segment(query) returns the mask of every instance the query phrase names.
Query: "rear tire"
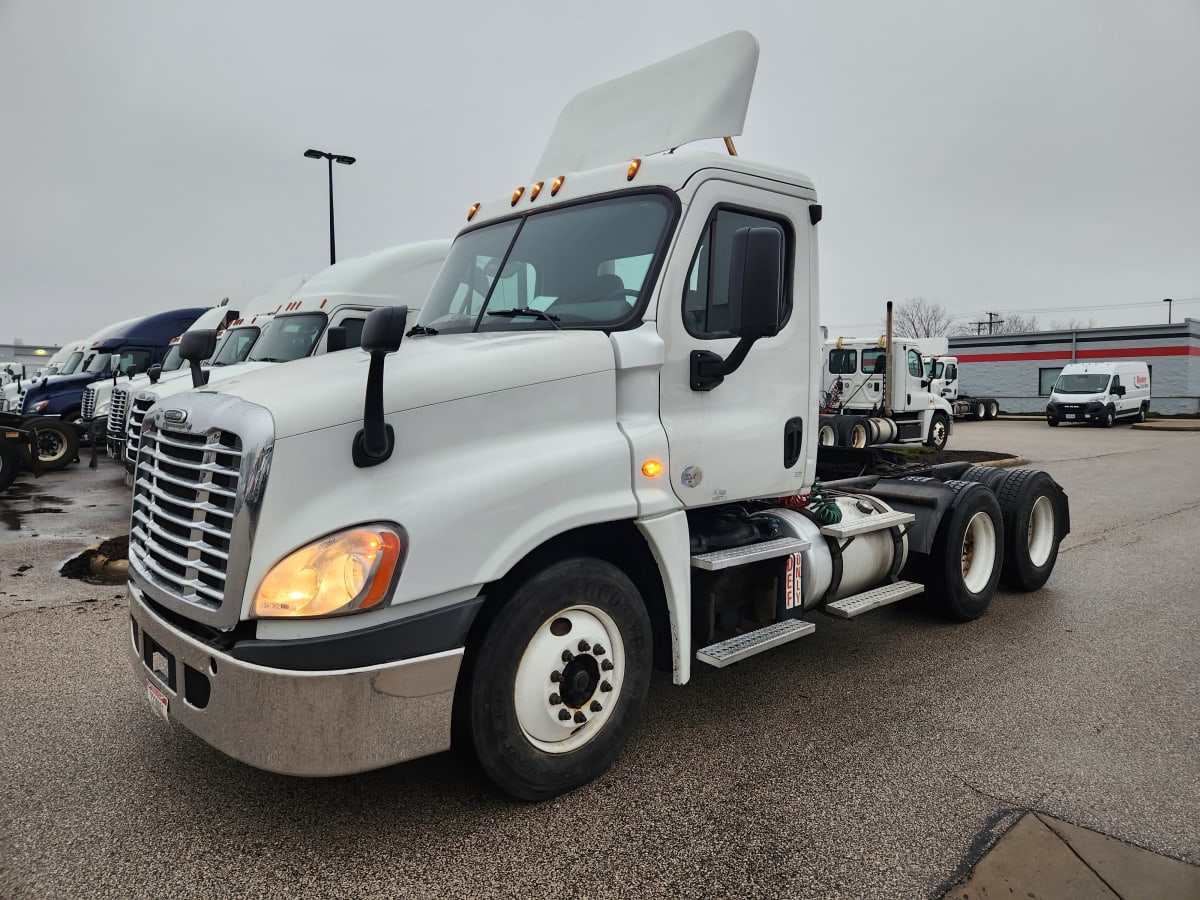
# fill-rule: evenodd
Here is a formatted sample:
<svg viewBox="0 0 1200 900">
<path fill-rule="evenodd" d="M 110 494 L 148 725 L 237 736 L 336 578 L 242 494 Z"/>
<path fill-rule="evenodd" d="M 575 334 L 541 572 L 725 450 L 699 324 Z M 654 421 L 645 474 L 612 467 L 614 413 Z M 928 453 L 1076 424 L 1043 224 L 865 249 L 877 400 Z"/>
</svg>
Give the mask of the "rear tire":
<svg viewBox="0 0 1200 900">
<path fill-rule="evenodd" d="M 998 402 L 994 400 L 989 400 L 987 403 L 987 419 L 992 420 L 996 419 L 999 414 L 999 409 Z"/>
<path fill-rule="evenodd" d="M 867 448 L 871 443 L 871 437 L 868 419 L 856 417 L 854 421 L 850 424 L 849 435 L 849 446 L 860 449 Z"/>
<path fill-rule="evenodd" d="M 942 520 L 926 568 L 926 592 L 938 601 L 947 615 L 960 621 L 973 620 L 984 612 L 992 599 L 1002 571 L 1004 530 L 1001 510 L 995 495 L 983 485 L 971 484 L 958 491 L 957 502 Z"/>
<path fill-rule="evenodd" d="M 1136 423 L 1142 423 L 1146 421 L 1147 415 L 1147 410 L 1145 405 L 1141 405 L 1139 409 L 1136 419 Z"/>
<path fill-rule="evenodd" d="M 462 703 L 476 757 L 492 782 L 514 796 L 529 801 L 546 799 L 580 787 L 605 771 L 622 749 L 641 715 L 648 694 L 653 653 L 651 625 L 644 602 L 632 581 L 613 564 L 587 556 L 555 561 L 515 588 L 475 643 Z"/>
<path fill-rule="evenodd" d="M 853 417 L 848 415 L 839 415 L 835 417 L 833 424 L 836 430 L 837 442 L 837 446 L 842 447 L 852 447 L 852 441 Z"/>
<path fill-rule="evenodd" d="M 1062 539 L 1065 535 L 1067 512 L 1065 498 L 1060 488 L 1046 472 L 1030 469 L 1014 469 L 995 490 L 1004 521 L 1004 555 L 1001 579 L 1006 586 L 1023 591 L 1034 591 L 1043 586 L 1054 568 Z"/>
<path fill-rule="evenodd" d="M 818 437 L 818 444 L 821 446 L 836 446 L 838 442 L 838 436 L 835 422 L 831 416 L 821 416 L 819 420 Z"/>
<path fill-rule="evenodd" d="M 973 416 L 976 420 L 981 421 L 987 419 L 987 411 L 986 404 L 982 401 L 976 401 L 972 408 Z"/>
<path fill-rule="evenodd" d="M 43 469 L 47 471 L 61 470 L 77 458 L 79 449 L 79 436 L 74 426 L 61 419 L 43 417 L 26 422 L 22 427 L 37 432 L 33 446 Z"/>
</svg>

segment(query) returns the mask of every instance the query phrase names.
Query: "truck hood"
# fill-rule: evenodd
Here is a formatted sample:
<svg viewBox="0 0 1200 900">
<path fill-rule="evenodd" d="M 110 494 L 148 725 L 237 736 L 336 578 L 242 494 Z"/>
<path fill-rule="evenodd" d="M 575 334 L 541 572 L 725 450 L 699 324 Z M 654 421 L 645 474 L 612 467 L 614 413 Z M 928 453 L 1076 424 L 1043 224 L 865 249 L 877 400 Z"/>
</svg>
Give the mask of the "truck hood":
<svg viewBox="0 0 1200 900">
<path fill-rule="evenodd" d="M 406 340 L 398 352 L 387 356 L 384 377 L 384 410 L 386 415 L 463 398 L 615 369 L 613 347 L 605 333 L 586 331 L 536 331 L 439 335 Z M 370 356 L 361 350 L 346 350 L 237 375 L 198 390 L 232 395 L 267 408 L 273 415 L 277 439 L 361 420 Z"/>
</svg>

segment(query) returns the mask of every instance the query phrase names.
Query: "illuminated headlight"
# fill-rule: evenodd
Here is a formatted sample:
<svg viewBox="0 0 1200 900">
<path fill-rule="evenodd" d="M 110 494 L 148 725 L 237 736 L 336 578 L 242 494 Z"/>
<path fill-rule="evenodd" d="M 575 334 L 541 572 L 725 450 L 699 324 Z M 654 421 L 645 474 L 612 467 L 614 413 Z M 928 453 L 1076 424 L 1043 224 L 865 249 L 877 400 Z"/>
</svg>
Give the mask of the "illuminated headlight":
<svg viewBox="0 0 1200 900">
<path fill-rule="evenodd" d="M 402 566 L 405 548 L 404 530 L 378 526 L 364 526 L 335 533 L 293 552 L 272 567 L 261 581 L 254 598 L 253 612 L 256 617 L 314 617 L 354 613 L 376 607 L 388 594 Z"/>
</svg>

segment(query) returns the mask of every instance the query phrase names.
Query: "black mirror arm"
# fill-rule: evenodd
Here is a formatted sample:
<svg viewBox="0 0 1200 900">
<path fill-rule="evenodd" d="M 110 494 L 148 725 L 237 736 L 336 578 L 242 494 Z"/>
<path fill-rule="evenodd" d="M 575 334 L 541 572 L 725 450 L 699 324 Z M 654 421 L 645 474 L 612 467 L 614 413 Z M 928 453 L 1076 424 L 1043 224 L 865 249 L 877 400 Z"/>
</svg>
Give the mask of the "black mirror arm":
<svg viewBox="0 0 1200 900">
<path fill-rule="evenodd" d="M 744 361 L 758 337 L 742 337 L 726 359 L 710 351 L 693 350 L 690 355 L 690 382 L 692 391 L 708 391 L 722 383 L 724 377 L 736 371 Z"/>
</svg>

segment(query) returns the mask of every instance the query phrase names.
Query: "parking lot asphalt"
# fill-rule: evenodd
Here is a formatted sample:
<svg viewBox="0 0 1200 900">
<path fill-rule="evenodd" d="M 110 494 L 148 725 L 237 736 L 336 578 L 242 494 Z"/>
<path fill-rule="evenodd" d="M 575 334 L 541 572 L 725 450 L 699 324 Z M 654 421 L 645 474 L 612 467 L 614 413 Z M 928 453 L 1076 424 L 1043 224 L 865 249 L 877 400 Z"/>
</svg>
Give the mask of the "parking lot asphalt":
<svg viewBox="0 0 1200 900">
<path fill-rule="evenodd" d="M 353 777 L 309 781 L 262 773 L 224 757 L 188 734 L 152 718 L 124 656 L 129 627 L 121 587 L 86 585 L 58 577 L 56 566 L 94 541 L 125 532 L 128 496 L 114 463 L 48 475 L 0 505 L 0 897 L 297 897 L 495 896 L 932 897 L 954 888 L 999 837 L 1031 810 L 1191 864 L 1200 863 L 1200 639 L 1196 537 L 1200 530 L 1200 434 L 1048 427 L 1042 423 L 997 421 L 956 425 L 950 448 L 1009 451 L 1050 472 L 1071 496 L 1072 529 L 1048 586 L 1033 594 L 999 593 L 986 615 L 956 626 L 911 600 L 847 622 L 814 613 L 815 635 L 720 671 L 700 666 L 687 687 L 657 676 L 643 722 L 612 769 L 590 786 L 543 804 L 517 803 L 495 792 L 470 762 L 453 752 Z"/>
</svg>

